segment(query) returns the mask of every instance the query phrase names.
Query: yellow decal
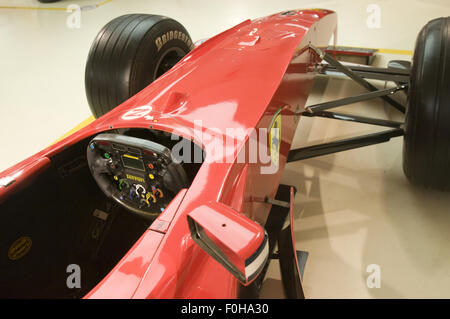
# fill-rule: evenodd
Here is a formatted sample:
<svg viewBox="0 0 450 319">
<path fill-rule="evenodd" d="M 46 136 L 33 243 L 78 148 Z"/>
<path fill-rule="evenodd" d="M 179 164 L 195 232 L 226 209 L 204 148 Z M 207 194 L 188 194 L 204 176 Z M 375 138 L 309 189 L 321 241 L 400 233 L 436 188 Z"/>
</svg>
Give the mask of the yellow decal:
<svg viewBox="0 0 450 319">
<path fill-rule="evenodd" d="M 139 182 L 144 182 L 145 180 L 143 178 L 135 176 L 128 174 L 126 174 L 127 179 L 133 180 Z"/>
<path fill-rule="evenodd" d="M 137 157 L 126 154 L 122 155 L 125 157 L 134 159 L 139 160 L 139 158 Z"/>
<path fill-rule="evenodd" d="M 277 168 L 279 164 L 279 156 L 281 140 L 281 109 L 275 113 L 275 114 L 270 124 L 269 129 L 270 154 L 271 158 L 272 165 Z"/>
<path fill-rule="evenodd" d="M 8 258 L 11 260 L 17 260 L 25 256 L 30 250 L 32 246 L 32 241 L 30 237 L 25 236 L 19 238 L 13 242 L 13 243 L 10 247 L 8 253 Z"/>
</svg>

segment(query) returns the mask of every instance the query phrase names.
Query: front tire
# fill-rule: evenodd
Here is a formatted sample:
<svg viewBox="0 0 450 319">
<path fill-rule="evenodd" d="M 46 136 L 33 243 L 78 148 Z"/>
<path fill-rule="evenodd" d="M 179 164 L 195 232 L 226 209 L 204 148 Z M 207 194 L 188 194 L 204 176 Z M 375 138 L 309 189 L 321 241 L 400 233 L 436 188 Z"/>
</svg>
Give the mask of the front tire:
<svg viewBox="0 0 450 319">
<path fill-rule="evenodd" d="M 450 92 L 449 88 L 450 82 L 450 17 L 434 19 L 423 27 L 418 36 L 414 53 L 411 72 L 405 128 L 403 166 L 405 174 L 412 183 L 427 187 L 448 190 L 450 186 Z"/>
<path fill-rule="evenodd" d="M 187 31 L 181 24 L 174 20 L 163 16 L 143 14 L 127 14 L 114 19 L 104 26 L 97 36 L 92 45 L 88 56 L 85 73 L 85 84 L 88 103 L 94 116 L 98 118 L 140 91 L 172 67 L 188 53 L 193 47 L 192 41 Z"/>
</svg>

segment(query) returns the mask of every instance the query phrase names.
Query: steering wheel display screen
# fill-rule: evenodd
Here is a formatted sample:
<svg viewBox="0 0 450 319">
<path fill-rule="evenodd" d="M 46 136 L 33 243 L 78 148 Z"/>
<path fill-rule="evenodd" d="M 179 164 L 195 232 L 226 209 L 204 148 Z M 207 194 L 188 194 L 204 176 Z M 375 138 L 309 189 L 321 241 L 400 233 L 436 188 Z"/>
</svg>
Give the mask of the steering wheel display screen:
<svg viewBox="0 0 450 319">
<path fill-rule="evenodd" d="M 174 195 L 187 184 L 186 174 L 180 165 L 172 161 L 170 150 L 163 145 L 142 139 L 116 134 L 105 133 L 97 136 L 88 144 L 87 157 L 91 173 L 99 186 L 107 196 L 112 198 L 127 209 L 138 214 L 148 217 L 156 217 L 165 209 Z"/>
<path fill-rule="evenodd" d="M 145 171 L 145 169 L 144 162 L 140 159 L 138 157 L 127 154 L 123 154 L 125 155 L 122 155 L 122 161 L 125 168 L 132 169 L 140 170 L 141 171 Z"/>
</svg>

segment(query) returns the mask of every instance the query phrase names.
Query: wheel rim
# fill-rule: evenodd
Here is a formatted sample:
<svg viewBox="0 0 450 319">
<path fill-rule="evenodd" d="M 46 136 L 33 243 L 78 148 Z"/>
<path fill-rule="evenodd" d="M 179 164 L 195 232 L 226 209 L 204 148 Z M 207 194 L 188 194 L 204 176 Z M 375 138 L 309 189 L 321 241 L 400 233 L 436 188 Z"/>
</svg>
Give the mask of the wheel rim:
<svg viewBox="0 0 450 319">
<path fill-rule="evenodd" d="M 155 80 L 170 69 L 187 54 L 180 48 L 175 47 L 168 50 L 161 56 L 156 65 L 153 80 Z"/>
</svg>

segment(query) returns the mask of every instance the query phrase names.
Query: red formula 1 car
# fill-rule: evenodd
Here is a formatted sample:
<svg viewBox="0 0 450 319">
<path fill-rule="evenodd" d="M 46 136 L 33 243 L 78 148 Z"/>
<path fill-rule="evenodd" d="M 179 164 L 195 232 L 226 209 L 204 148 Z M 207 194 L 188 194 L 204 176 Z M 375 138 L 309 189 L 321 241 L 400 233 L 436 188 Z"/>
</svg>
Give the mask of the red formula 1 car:
<svg viewBox="0 0 450 319">
<path fill-rule="evenodd" d="M 405 173 L 411 181 L 425 186 L 446 189 L 449 185 L 449 91 L 445 89 L 450 76 L 449 19 L 441 18 L 432 21 L 423 28 L 418 38 L 412 68 L 406 63 L 398 63 L 396 68 L 346 67 L 324 51 L 336 29 L 337 18 L 335 12 L 319 9 L 288 11 L 242 23 L 196 46 L 183 26 L 171 19 L 155 15 L 133 14 L 114 19 L 100 31 L 90 51 L 86 68 L 86 91 L 92 111 L 98 119 L 81 130 L 0 174 L 1 254 L 0 297 L 115 298 L 220 298 L 257 297 L 271 258 L 279 258 L 286 297 L 304 298 L 301 275 L 306 255 L 295 250 L 291 225 L 294 188 L 280 183 L 282 172 L 288 162 L 386 141 L 393 137 L 405 135 Z M 294 150 L 290 146 L 301 115 L 326 117 L 390 127 L 387 131 Z M 342 73 L 366 88 L 369 93 L 311 106 L 305 104 L 316 74 Z M 342 105 L 380 97 L 404 113 L 406 107 L 390 96 L 398 91 L 407 92 L 409 101 L 406 123 L 335 113 L 326 110 Z M 380 79 L 393 82 L 395 86 L 380 91 L 366 79 Z"/>
</svg>

